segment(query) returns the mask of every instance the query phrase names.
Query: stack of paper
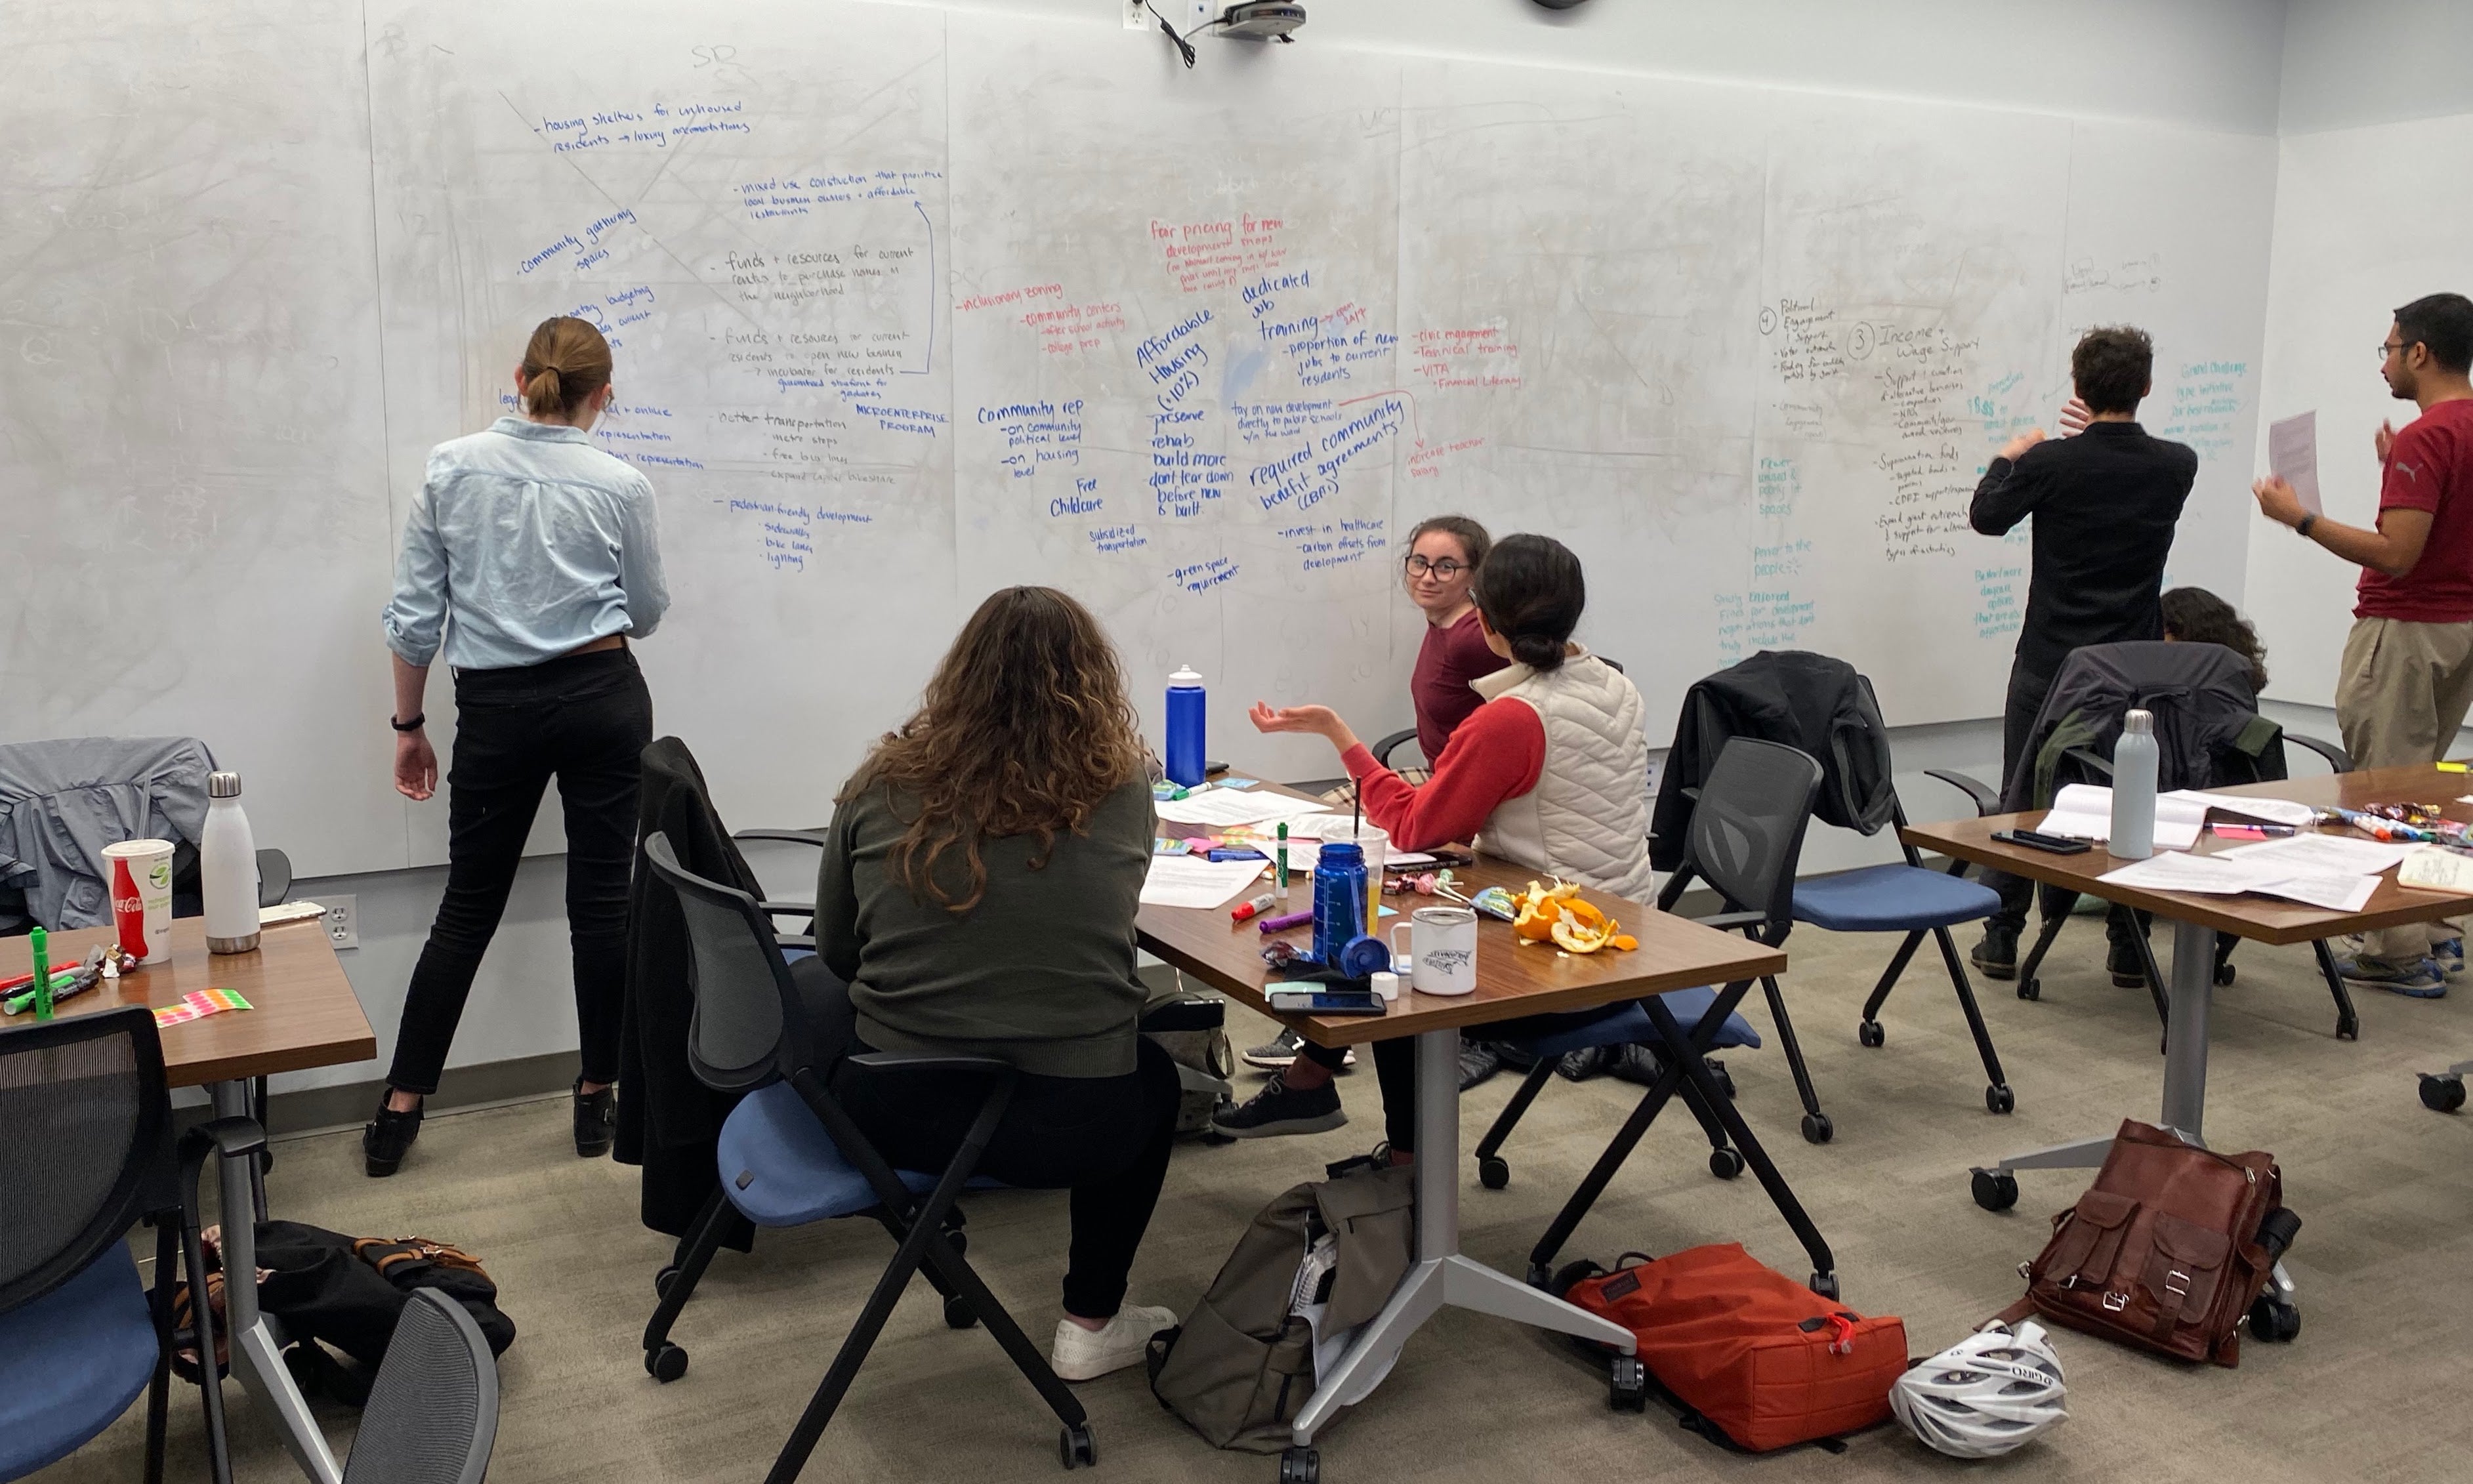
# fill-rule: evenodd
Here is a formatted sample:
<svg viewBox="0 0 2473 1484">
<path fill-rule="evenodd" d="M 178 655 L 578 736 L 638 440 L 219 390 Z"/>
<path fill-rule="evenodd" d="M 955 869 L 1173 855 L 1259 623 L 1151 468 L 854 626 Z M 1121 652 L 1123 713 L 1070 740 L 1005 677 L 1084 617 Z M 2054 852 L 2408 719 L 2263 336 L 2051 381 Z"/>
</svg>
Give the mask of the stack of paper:
<svg viewBox="0 0 2473 1484">
<path fill-rule="evenodd" d="M 2310 826 L 2317 821 L 2317 810 L 2310 805 L 2282 800 L 2187 790 L 2179 790 L 2163 795 L 2161 799 L 2196 802 L 2214 812 L 2228 813 L 2258 821 L 2297 827 Z"/>
<path fill-rule="evenodd" d="M 1139 900 L 1145 905 L 1200 909 L 1221 908 L 1236 898 L 1261 876 L 1266 862 L 1260 860 L 1214 862 L 1189 855 L 1153 856 Z"/>
<path fill-rule="evenodd" d="M 1213 788 L 1192 794 L 1183 801 L 1160 801 L 1154 805 L 1161 820 L 1184 824 L 1224 827 L 1328 815 L 1330 804 L 1269 791 L 1252 791 Z M 1299 826 L 1292 823 L 1292 832 Z"/>
<path fill-rule="evenodd" d="M 2360 874 L 2338 871 L 2313 871 L 2295 863 L 2271 860 L 2240 860 L 2230 851 L 2211 856 L 2177 853 L 2163 854 L 2104 874 L 2099 880 L 2149 890 L 2224 896 L 2247 893 L 2271 896 L 2335 911 L 2359 911 L 2376 889 L 2379 878 L 2374 874 Z"/>
<path fill-rule="evenodd" d="M 2065 786 L 2054 799 L 2053 805 L 2036 828 L 2041 833 L 2093 841 L 2108 840 L 2111 807 L 2111 789 L 2100 785 L 2073 784 Z M 2158 797 L 2152 842 L 2160 849 L 2187 850 L 2195 845 L 2208 807 L 2185 795 L 2166 794 Z"/>
</svg>

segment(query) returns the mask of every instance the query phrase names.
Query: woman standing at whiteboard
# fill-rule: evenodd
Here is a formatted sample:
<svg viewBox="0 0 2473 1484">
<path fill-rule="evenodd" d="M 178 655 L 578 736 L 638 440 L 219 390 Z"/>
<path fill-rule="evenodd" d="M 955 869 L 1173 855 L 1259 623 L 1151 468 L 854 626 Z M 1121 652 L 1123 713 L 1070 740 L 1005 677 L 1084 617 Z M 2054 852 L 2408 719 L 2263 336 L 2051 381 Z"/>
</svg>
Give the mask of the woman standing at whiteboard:
<svg viewBox="0 0 2473 1484">
<path fill-rule="evenodd" d="M 363 1138 L 368 1175 L 392 1175 L 420 1133 L 423 1096 L 435 1091 L 475 972 L 503 912 L 543 790 L 555 775 L 565 820 L 567 906 L 582 1066 L 572 1093 L 576 1153 L 593 1158 L 610 1149 L 614 1122 L 628 887 L 641 751 L 652 739 L 651 698 L 626 639 L 652 634 L 666 608 L 652 487 L 640 472 L 589 443 L 587 434 L 611 401 L 612 349 L 593 324 L 562 316 L 538 326 L 514 375 L 523 416 L 501 417 L 488 430 L 437 446 L 407 521 L 393 599 L 382 614 L 395 675 L 396 788 L 417 802 L 432 797 L 439 770 L 421 715 L 428 669 L 442 650 L 453 671 L 458 727 L 448 785 L 448 874 L 443 900 L 408 989 L 386 1093 Z"/>
</svg>

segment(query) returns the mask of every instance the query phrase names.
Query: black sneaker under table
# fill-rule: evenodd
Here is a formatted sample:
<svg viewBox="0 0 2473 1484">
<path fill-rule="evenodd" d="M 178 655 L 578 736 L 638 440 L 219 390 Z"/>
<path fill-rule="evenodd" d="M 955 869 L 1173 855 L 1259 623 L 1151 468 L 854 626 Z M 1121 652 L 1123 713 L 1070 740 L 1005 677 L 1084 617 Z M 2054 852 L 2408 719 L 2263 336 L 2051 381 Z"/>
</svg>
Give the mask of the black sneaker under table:
<svg viewBox="0 0 2473 1484">
<path fill-rule="evenodd" d="M 573 1132 L 576 1154 L 581 1158 L 597 1158 L 609 1153 L 613 1141 L 616 1108 L 614 1083 L 589 1094 L 583 1092 L 580 1078 L 573 1090 Z"/>
<path fill-rule="evenodd" d="M 1260 1091 L 1245 1103 L 1213 1115 L 1213 1129 L 1233 1137 L 1277 1137 L 1326 1132 L 1341 1127 L 1348 1121 L 1335 1085 L 1328 1083 L 1311 1089 L 1289 1089 L 1282 1072 L 1274 1072 Z"/>
<path fill-rule="evenodd" d="M 1969 960 L 1972 966 L 1988 979 L 2005 981 L 2014 980 L 2017 969 L 2018 932 L 2013 928 L 1987 925 L 1983 936 L 1970 951 Z"/>
</svg>

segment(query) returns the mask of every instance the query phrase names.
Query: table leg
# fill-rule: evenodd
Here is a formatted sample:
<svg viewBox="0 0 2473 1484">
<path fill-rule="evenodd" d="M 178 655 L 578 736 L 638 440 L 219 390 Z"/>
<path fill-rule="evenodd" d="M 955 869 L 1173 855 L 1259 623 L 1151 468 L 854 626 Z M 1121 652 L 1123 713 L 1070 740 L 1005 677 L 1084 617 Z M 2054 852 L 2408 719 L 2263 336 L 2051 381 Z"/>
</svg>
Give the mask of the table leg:
<svg viewBox="0 0 2473 1484">
<path fill-rule="evenodd" d="M 231 1367 L 251 1395 L 273 1413 L 288 1452 L 313 1484 L 340 1484 L 341 1472 L 315 1420 L 282 1358 L 270 1319 L 258 1308 L 252 1212 L 260 1211 L 257 1162 L 253 1155 L 218 1161 L 223 1265 L 226 1276 L 227 1324 L 229 1328 Z M 211 1084 L 208 1089 L 217 1116 L 248 1115 L 252 1110 L 247 1082 L 228 1081 Z"/>
<path fill-rule="evenodd" d="M 2170 978 L 2169 1016 L 2161 1123 L 2193 1142 L 2202 1143 L 2209 1027 L 2217 940 L 2215 930 L 2191 922 L 2174 922 L 2173 961 Z"/>
<path fill-rule="evenodd" d="M 1304 1448 L 1340 1408 L 1362 1399 L 1385 1374 L 1409 1336 L 1444 1305 L 1461 1307 L 1611 1345 L 1624 1354 L 1634 1353 L 1637 1342 L 1631 1331 L 1461 1255 L 1458 1248 L 1458 1032 L 1447 1029 L 1417 1037 L 1416 1260 L 1381 1311 L 1364 1327 L 1328 1375 L 1318 1377 L 1316 1390 L 1292 1424 L 1292 1445 Z"/>
</svg>

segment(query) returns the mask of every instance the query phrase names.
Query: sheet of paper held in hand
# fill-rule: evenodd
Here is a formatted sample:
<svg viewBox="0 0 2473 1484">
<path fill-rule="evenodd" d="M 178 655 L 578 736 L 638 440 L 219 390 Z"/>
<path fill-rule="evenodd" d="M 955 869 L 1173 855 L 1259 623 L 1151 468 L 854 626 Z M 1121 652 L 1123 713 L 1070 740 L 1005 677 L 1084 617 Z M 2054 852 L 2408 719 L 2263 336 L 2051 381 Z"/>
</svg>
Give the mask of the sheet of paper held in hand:
<svg viewBox="0 0 2473 1484">
<path fill-rule="evenodd" d="M 2149 890 L 2226 896 L 2255 893 L 2337 911 L 2359 911 L 2379 885 L 2377 875 L 2311 870 L 2274 860 L 2239 861 L 2228 853 L 2212 856 L 2167 852 L 2104 874 L 2099 880 Z"/>
<path fill-rule="evenodd" d="M 2268 431 L 2269 456 L 2271 472 L 2286 481 L 2293 489 L 2304 509 L 2315 515 L 2324 515 L 2318 484 L 2315 421 L 2315 410 L 2271 422 Z"/>
<path fill-rule="evenodd" d="M 1142 904 L 1180 908 L 1210 909 L 1227 905 L 1252 886 L 1267 863 L 1260 859 L 1213 863 L 1188 855 L 1153 856 L 1139 899 Z"/>
</svg>

